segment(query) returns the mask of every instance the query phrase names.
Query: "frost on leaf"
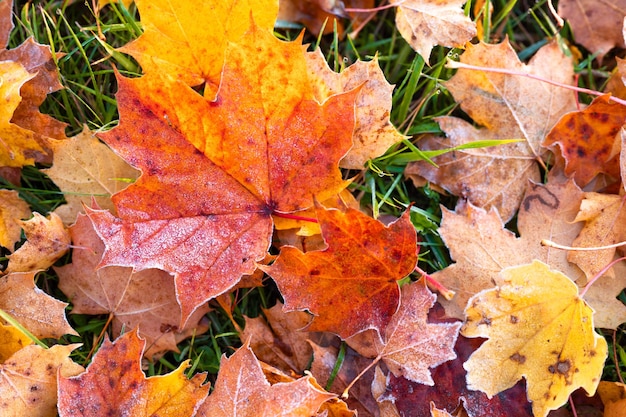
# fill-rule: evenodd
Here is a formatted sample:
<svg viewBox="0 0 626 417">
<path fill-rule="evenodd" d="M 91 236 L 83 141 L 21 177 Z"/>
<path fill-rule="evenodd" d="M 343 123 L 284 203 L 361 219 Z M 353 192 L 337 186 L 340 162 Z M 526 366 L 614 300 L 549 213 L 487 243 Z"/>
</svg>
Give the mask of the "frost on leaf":
<svg viewBox="0 0 626 417">
<path fill-rule="evenodd" d="M 570 394 L 581 386 L 590 395 L 594 394 L 599 382 L 607 354 L 607 344 L 604 338 L 594 332 L 593 311 L 578 295 L 578 288 L 569 278 L 561 273 L 550 270 L 548 266 L 538 260 L 530 264 L 504 269 L 501 274 L 502 284 L 496 288 L 483 291 L 470 299 L 466 312 L 467 320 L 461 332 L 465 337 L 480 337 L 489 339 L 464 363 L 469 388 L 483 391 L 490 397 L 512 386 L 523 377 L 526 379 L 528 400 L 532 401 L 533 412 L 536 417 L 545 417 L 549 412 L 565 404 Z"/>
<path fill-rule="evenodd" d="M 269 249 L 273 212 L 294 212 L 312 206 L 314 197 L 321 201 L 340 192 L 347 184 L 342 178 L 337 164 L 350 147 L 353 128 L 355 91 L 333 96 L 322 105 L 318 104 L 306 79 L 306 63 L 301 45 L 279 41 L 268 31 L 253 27 L 237 44 L 229 44 L 218 98 L 215 102 L 209 101 L 184 84 L 156 75 L 132 79 L 118 77 L 119 89 L 117 96 L 120 112 L 120 126 L 100 136 L 119 155 L 144 173 L 135 183 L 113 197 L 119 219 L 104 211 L 91 211 L 89 215 L 106 246 L 103 265 L 133 266 L 136 270 L 158 268 L 175 273 L 176 289 L 184 322 L 197 307 L 232 288 L 244 274 L 251 274 Z"/>
<path fill-rule="evenodd" d="M 107 338 L 94 356 L 92 362 L 84 373 L 73 377 L 60 376 L 58 408 L 60 417 L 99 417 L 109 415 L 156 416 L 189 417 L 209 392 L 209 384 L 202 385 L 206 374 L 197 374 L 189 380 L 184 372 L 189 362 L 184 362 L 174 371 L 165 375 L 146 378 L 141 369 L 140 363 L 145 343 L 134 331 L 122 336 L 112 343 Z"/>
<path fill-rule="evenodd" d="M 345 213 L 335 209 L 327 210 L 318 205 L 317 214 L 323 236 L 328 246 L 325 250 L 303 253 L 295 248 L 287 246 L 282 248 L 281 253 L 272 266 L 262 268 L 275 280 L 284 298 L 286 311 L 307 310 L 315 316 L 307 331 L 331 331 L 344 339 L 368 329 L 377 329 L 381 334 L 397 308 L 400 294 L 397 281 L 412 272 L 417 262 L 416 234 L 407 211 L 400 219 L 388 226 L 353 209 L 348 209 Z"/>
</svg>

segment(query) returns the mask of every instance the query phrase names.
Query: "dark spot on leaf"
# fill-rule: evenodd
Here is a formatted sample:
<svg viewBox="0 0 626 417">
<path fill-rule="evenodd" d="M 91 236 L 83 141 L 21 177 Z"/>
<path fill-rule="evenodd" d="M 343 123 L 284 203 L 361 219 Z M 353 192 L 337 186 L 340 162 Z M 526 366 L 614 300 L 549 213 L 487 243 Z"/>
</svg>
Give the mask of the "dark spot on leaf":
<svg viewBox="0 0 626 417">
<path fill-rule="evenodd" d="M 513 315 L 511 315 L 510 318 L 510 322 L 513 324 L 515 324 L 519 322 L 519 318 L 517 316 Z"/>
<path fill-rule="evenodd" d="M 311 270 L 309 274 L 312 276 L 316 276 L 321 274 L 321 271 L 316 269 L 312 269 L 314 270 Z"/>
<path fill-rule="evenodd" d="M 525 363 L 526 359 L 526 357 L 525 356 L 518 353 L 516 353 L 512 355 L 511 354 L 510 359 L 521 364 Z"/>
</svg>

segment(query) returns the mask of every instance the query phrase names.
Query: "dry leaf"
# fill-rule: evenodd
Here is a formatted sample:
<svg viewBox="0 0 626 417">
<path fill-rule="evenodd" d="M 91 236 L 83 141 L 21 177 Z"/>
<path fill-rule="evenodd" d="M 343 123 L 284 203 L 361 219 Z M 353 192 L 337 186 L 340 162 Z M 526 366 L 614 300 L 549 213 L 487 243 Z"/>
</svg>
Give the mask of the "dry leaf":
<svg viewBox="0 0 626 417">
<path fill-rule="evenodd" d="M 626 417 L 626 385 L 616 382 L 600 381 L 598 388 L 598 393 L 600 396 L 604 405 L 604 417 Z"/>
<path fill-rule="evenodd" d="M 49 219 L 35 212 L 32 219 L 20 222 L 25 234 L 27 241 L 16 251 L 12 254 L 8 256 L 9 260 L 8 266 L 4 273 L 23 272 L 27 272 L 47 269 L 67 251 L 71 242 L 69 234 L 65 228 L 61 219 L 55 213 L 51 213 Z"/>
<path fill-rule="evenodd" d="M 549 412 L 564 405 L 573 391 L 581 387 L 590 395 L 594 394 L 600 379 L 607 354 L 607 344 L 604 338 L 594 332 L 593 311 L 578 295 L 578 289 L 570 279 L 561 273 L 549 269 L 547 265 L 538 260 L 530 264 L 503 269 L 500 278 L 500 284 L 497 288 L 484 291 L 471 298 L 466 311 L 467 321 L 462 330 L 463 336 L 489 338 L 464 364 L 469 388 L 483 391 L 490 397 L 512 386 L 524 376 L 527 382 L 528 397 L 532 402 L 534 417 L 545 417 Z"/>
<path fill-rule="evenodd" d="M 0 190 L 0 245 L 12 252 L 14 248 L 15 243 L 20 240 L 21 232 L 21 225 L 19 220 L 31 217 L 30 208 L 26 202 L 19 198 L 17 191 L 9 190 Z"/>
</svg>

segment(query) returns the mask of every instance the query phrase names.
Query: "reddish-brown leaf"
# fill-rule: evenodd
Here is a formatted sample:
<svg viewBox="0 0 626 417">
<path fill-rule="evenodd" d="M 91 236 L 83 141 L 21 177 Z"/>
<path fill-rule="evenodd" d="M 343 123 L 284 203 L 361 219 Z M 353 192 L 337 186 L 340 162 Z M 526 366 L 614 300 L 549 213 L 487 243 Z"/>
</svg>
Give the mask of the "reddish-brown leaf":
<svg viewBox="0 0 626 417">
<path fill-rule="evenodd" d="M 210 102 L 182 83 L 153 75 L 131 80 L 119 77 L 118 103 L 120 108 L 120 126 L 101 136 L 120 156 L 144 172 L 137 182 L 113 197 L 120 219 L 102 211 L 93 211 L 89 214 L 106 246 L 102 263 L 134 267 L 135 269 L 160 268 L 174 273 L 178 298 L 181 304 L 183 321 L 200 305 L 233 287 L 243 274 L 251 274 L 268 249 L 272 230 L 271 213 L 297 211 L 313 205 L 313 197 L 322 200 L 339 192 L 346 185 L 337 164 L 350 147 L 354 120 L 353 108 L 356 91 L 334 96 L 321 105 L 315 101 L 311 88 L 306 82 L 306 65 L 301 45 L 279 41 L 270 32 L 255 28 L 228 49 L 218 100 Z"/>
<path fill-rule="evenodd" d="M 554 148 L 558 146 L 566 164 L 565 172 L 568 176 L 573 177 L 579 186 L 584 187 L 599 173 L 616 174 L 619 169 L 619 152 L 621 141 L 620 131 L 626 120 L 626 106 L 609 100 L 609 96 L 605 95 L 597 98 L 584 110 L 572 112 L 563 116 L 546 137 L 542 145 Z"/>
<path fill-rule="evenodd" d="M 213 392 L 198 410 L 196 417 L 230 417 L 234 416 L 249 417 L 264 416 L 309 417 L 315 414 L 322 404 L 328 400 L 337 396 L 323 391 L 310 375 L 291 382 L 281 382 L 271 385 L 265 377 L 260 364 L 246 343 L 230 357 L 223 356 L 220 365 L 220 370 Z"/>
<path fill-rule="evenodd" d="M 316 212 L 328 248 L 323 251 L 315 251 L 304 253 L 293 247 L 283 247 L 279 256 L 272 266 L 262 267 L 276 282 L 284 298 L 286 311 L 307 310 L 315 316 L 307 331 L 331 331 L 344 339 L 368 329 L 376 329 L 381 333 L 397 309 L 399 298 L 399 289 L 396 281 L 413 272 L 417 259 L 416 234 L 407 210 L 402 218 L 388 226 L 353 209 L 347 209 L 345 213 L 335 209 L 328 210 L 318 205 Z"/>
<path fill-rule="evenodd" d="M 58 408 L 60 417 L 100 417 L 108 415 L 147 416 L 189 417 L 209 392 L 209 384 L 201 385 L 205 378 L 205 374 L 197 374 L 191 379 L 187 379 L 184 372 L 189 363 L 184 362 L 174 371 L 166 375 L 146 378 L 141 369 L 140 362 L 145 342 L 138 337 L 136 332 L 130 332 L 111 342 L 106 339 L 94 357 L 86 372 L 74 377 L 59 376 Z"/>
<path fill-rule="evenodd" d="M 76 247 L 73 252 L 72 263 L 55 269 L 59 277 L 59 288 L 71 299 L 73 306 L 72 312 L 78 314 L 113 314 L 112 331 L 115 336 L 119 335 L 123 329 L 132 329 L 137 328 L 140 336 L 146 339 L 147 350 L 143 354 L 151 360 L 169 350 L 178 351 L 177 343 L 190 336 L 204 333 L 209 328 L 201 317 L 209 311 L 208 305 L 200 306 L 192 316 L 185 327 L 179 328 L 181 317 L 180 307 L 177 303 L 173 279 L 169 273 L 155 269 L 149 269 L 133 273 L 132 268 L 114 266 L 97 268 L 105 247 L 95 232 L 91 223 L 85 215 L 79 215 L 75 225 L 70 228 L 73 243 Z"/>
</svg>

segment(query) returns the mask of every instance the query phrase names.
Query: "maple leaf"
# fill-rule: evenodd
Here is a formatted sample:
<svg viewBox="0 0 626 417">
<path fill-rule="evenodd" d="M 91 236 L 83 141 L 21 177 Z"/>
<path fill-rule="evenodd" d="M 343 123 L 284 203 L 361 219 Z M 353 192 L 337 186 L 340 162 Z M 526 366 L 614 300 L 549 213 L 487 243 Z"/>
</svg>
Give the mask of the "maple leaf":
<svg viewBox="0 0 626 417">
<path fill-rule="evenodd" d="M 606 95 L 597 98 L 584 110 L 569 113 L 563 116 L 548 134 L 543 143 L 547 147 L 558 147 L 565 161 L 565 172 L 568 176 L 573 177 L 579 186 L 584 187 L 599 173 L 606 173 L 611 174 L 617 172 L 618 158 L 615 149 L 622 142 L 619 133 L 626 120 L 626 106 L 608 100 L 610 96 Z"/>
<path fill-rule="evenodd" d="M 117 94 L 121 125 L 100 137 L 128 162 L 144 173 L 135 183 L 112 197 L 120 219 L 105 211 L 89 211 L 89 215 L 106 246 L 102 263 L 133 267 L 137 269 L 158 268 L 175 273 L 176 288 L 184 322 L 198 306 L 233 287 L 243 274 L 250 274 L 269 249 L 272 226 L 271 213 L 296 211 L 312 206 L 313 197 L 322 200 L 338 193 L 345 185 L 337 163 L 350 146 L 353 123 L 353 105 L 356 91 L 334 96 L 320 106 L 314 99 L 311 90 L 301 79 L 306 79 L 306 68 L 302 48 L 295 43 L 280 42 L 269 32 L 257 28 L 247 33 L 238 44 L 229 46 L 218 101 L 210 102 L 179 82 L 148 76 L 131 80 L 118 77 L 119 89 Z"/>
<path fill-rule="evenodd" d="M 73 362 L 68 355 L 80 345 L 75 344 L 66 346 L 56 345 L 48 349 L 34 345 L 25 347 L 17 352 L 3 364 L 0 367 L 0 414 L 4 416 L 24 416 L 57 417 L 57 375 L 64 377 L 70 377 L 78 374 L 83 371 L 83 367 Z"/>
<path fill-rule="evenodd" d="M 15 243 L 19 241 L 21 236 L 21 226 L 19 220 L 31 217 L 31 210 L 26 202 L 19 198 L 17 191 L 9 190 L 0 190 L 0 245 L 12 252 L 14 248 Z"/>
<path fill-rule="evenodd" d="M 603 0 L 599 2 L 594 0 L 564 0 L 558 2 L 558 13 L 563 19 L 567 19 L 577 42 L 581 44 L 592 53 L 597 54 L 597 58 L 600 62 L 605 54 L 614 47 L 618 46 L 622 48 L 626 47 L 622 31 L 623 21 L 626 14 L 626 0 Z"/>
<path fill-rule="evenodd" d="M 313 251 L 304 253 L 293 247 L 283 247 L 279 256 L 271 266 L 259 266 L 275 280 L 284 299 L 286 311 L 307 310 L 315 316 L 307 330 L 312 331 L 331 331 L 344 339 L 367 329 L 377 329 L 380 333 L 389 322 L 398 305 L 399 289 L 396 281 L 412 272 L 417 262 L 416 234 L 407 212 L 397 221 L 388 226 L 354 209 L 347 209 L 345 213 L 335 209 L 325 209 L 318 205 L 316 211 L 322 234 L 328 246 L 324 251 Z"/>
<path fill-rule="evenodd" d="M 165 0 L 136 0 L 136 4 L 140 14 L 144 32 L 138 39 L 119 49 L 133 56 L 140 64 L 145 74 L 161 72 L 166 73 L 188 85 L 193 86 L 205 83 L 205 97 L 213 99 L 219 87 L 224 58 L 224 54 L 229 42 L 236 42 L 249 29 L 251 20 L 259 27 L 272 31 L 278 10 L 278 2 L 274 0 L 239 0 L 180 2 L 173 2 Z M 201 21 L 211 23 L 207 24 L 197 24 Z M 258 56 L 252 62 L 259 62 Z"/>
<path fill-rule="evenodd" d="M 400 3 L 397 8 L 396 17 L 396 25 L 399 32 L 409 45 L 423 57 L 425 61 L 429 60 L 433 46 L 438 45 L 453 47 L 461 47 L 476 35 L 476 25 L 469 17 L 464 15 L 462 5 L 466 2 L 462 0 L 446 0 L 433 2 L 428 0 L 408 0 Z"/>
<path fill-rule="evenodd" d="M 541 141 L 563 113 L 576 109 L 573 95 L 565 89 L 542 82 L 514 76 L 463 69 L 459 69 L 446 85 L 462 109 L 477 123 L 484 128 L 477 129 L 462 119 L 447 116 L 435 118 L 448 138 L 429 137 L 420 141 L 420 148 L 426 150 L 439 150 L 486 139 L 524 139 L 520 142 L 487 148 L 458 150 L 433 158 L 438 167 L 423 162 L 413 162 L 408 165 L 405 173 L 417 175 L 442 187 L 453 194 L 467 199 L 477 206 L 486 208 L 497 207 L 504 221 L 510 220 L 517 210 L 528 185 L 528 179 L 539 183 L 537 160 L 546 152 L 540 148 Z M 461 58 L 461 62 L 477 66 L 510 69 L 520 72 L 527 72 L 565 84 L 573 84 L 573 74 L 571 60 L 562 53 L 557 43 L 553 42 L 541 48 L 528 65 L 522 64 L 507 40 L 497 45 L 480 44 L 469 46 Z"/>
<path fill-rule="evenodd" d="M 99 207 L 113 211 L 114 206 L 110 199 L 111 195 L 123 189 L 138 176 L 138 172 L 111 151 L 109 147 L 103 144 L 95 137 L 94 133 L 85 128 L 82 133 L 63 141 L 50 141 L 49 145 L 53 152 L 53 166 L 42 171 L 51 178 L 64 194 L 67 205 L 62 205 L 54 211 L 67 225 L 75 222 L 77 214 L 84 211 L 83 204 L 90 205 L 93 198 Z"/>
<path fill-rule="evenodd" d="M 353 146 L 340 163 L 341 167 L 349 169 L 363 169 L 366 162 L 385 153 L 389 147 L 406 138 L 397 131 L 389 119 L 392 103 L 392 94 L 394 86 L 387 82 L 382 71 L 379 67 L 377 57 L 368 62 L 358 61 L 339 74 L 331 70 L 323 56 L 320 49 L 306 54 L 309 77 L 313 82 L 316 98 L 322 103 L 334 94 L 345 92 L 355 88 L 360 87 L 355 103 L 355 127 L 353 135 Z"/>
<path fill-rule="evenodd" d="M 78 335 L 71 327 L 65 318 L 65 309 L 68 304 L 51 297 L 35 286 L 34 279 L 35 272 L 27 273 L 12 273 L 0 279 L 0 309 L 8 313 L 38 338 L 59 338 L 66 334 Z"/>
<path fill-rule="evenodd" d="M 202 385 L 206 374 L 197 374 L 188 380 L 184 373 L 189 361 L 183 362 L 177 369 L 168 374 L 155 377 L 146 378 L 141 370 L 140 361 L 145 342 L 138 337 L 137 332 L 133 331 L 122 336 L 113 342 L 106 339 L 94 356 L 92 361 L 85 373 L 72 377 L 60 376 L 58 380 L 58 410 L 61 417 L 117 415 L 136 415 L 146 416 L 161 415 L 186 417 L 191 415 L 208 393 L 209 385 Z"/>
<path fill-rule="evenodd" d="M 50 220 L 35 211 L 32 219 L 20 222 L 27 240 L 21 247 L 12 254 L 8 256 L 9 263 L 4 273 L 36 271 L 40 269 L 44 270 L 48 268 L 68 250 L 70 243 L 70 237 L 61 220 L 56 214 L 50 213 Z"/>
<path fill-rule="evenodd" d="M 606 329 L 616 329 L 622 324 L 626 322 L 626 306 L 622 301 L 617 298 L 626 287 L 626 264 L 619 262 L 611 268 L 610 273 L 606 273 L 586 289 L 584 299 L 595 312 L 594 321 L 596 327 Z"/>
<path fill-rule="evenodd" d="M 468 389 L 466 381 L 466 372 L 462 365 L 480 345 L 482 341 L 459 336 L 454 349 L 457 354 L 456 358 L 440 365 L 432 370 L 433 386 L 421 384 L 410 381 L 405 378 L 389 375 L 388 383 L 377 398 L 379 403 L 392 402 L 396 406 L 398 411 L 417 417 L 430 417 L 429 402 L 441 409 L 451 412 L 455 411 L 462 403 L 469 417 L 532 417 L 531 405 L 526 399 L 526 392 L 524 384 L 520 382 L 513 387 L 489 398 L 482 392 Z"/>
<path fill-rule="evenodd" d="M 467 320 L 461 332 L 465 337 L 481 337 L 489 339 L 464 363 L 469 388 L 482 390 L 490 397 L 512 386 L 524 376 L 527 382 L 528 398 L 532 402 L 533 414 L 537 417 L 545 417 L 549 410 L 557 409 L 566 402 L 572 392 L 582 386 L 590 396 L 596 391 L 607 354 L 607 342 L 593 330 L 593 312 L 578 295 L 578 289 L 569 278 L 561 273 L 549 269 L 547 265 L 538 260 L 530 264 L 504 269 L 501 274 L 501 283 L 497 288 L 486 290 L 471 298 L 466 311 Z"/>
<path fill-rule="evenodd" d="M 228 358 L 224 355 L 220 363 L 220 369 L 214 390 L 198 410 L 196 417 L 230 417 L 235 415 L 244 417 L 263 416 L 308 417 L 315 414 L 322 404 L 337 395 L 323 391 L 310 374 L 290 383 L 281 382 L 271 385 L 266 379 L 258 361 L 247 343 Z"/>
<path fill-rule="evenodd" d="M 125 329 L 137 328 L 140 336 L 146 340 L 147 348 L 143 355 L 151 359 L 168 351 L 178 351 L 177 343 L 190 336 L 204 333 L 209 328 L 201 319 L 208 311 L 208 306 L 201 306 L 196 310 L 184 328 L 179 328 L 181 311 L 176 299 L 174 284 L 170 274 L 160 270 L 150 269 L 133 273 L 131 268 L 111 266 L 97 269 L 105 247 L 95 232 L 91 223 L 85 215 L 79 215 L 75 225 L 69 229 L 75 247 L 71 264 L 54 268 L 59 277 L 59 287 L 70 299 L 73 305 L 72 314 L 113 314 L 112 329 L 113 334 L 118 335 Z"/>
<path fill-rule="evenodd" d="M 582 197 L 582 192 L 573 181 L 550 175 L 547 185 L 531 183 L 522 201 L 518 217 L 519 238 L 505 228 L 502 220 L 494 208 L 488 211 L 476 207 L 470 204 L 458 206 L 455 212 L 444 209 L 439 232 L 450 251 L 451 257 L 456 263 L 434 273 L 433 278 L 457 293 L 451 301 L 440 297 L 440 301 L 450 317 L 464 318 L 463 312 L 470 297 L 480 291 L 492 287 L 496 284 L 500 272 L 503 268 L 531 262 L 534 258 L 540 260 L 576 279 L 583 277 L 581 270 L 567 261 L 567 252 L 540 245 L 541 239 L 550 239 L 564 245 L 570 245 L 581 230 L 581 223 L 574 223 Z"/>
</svg>

